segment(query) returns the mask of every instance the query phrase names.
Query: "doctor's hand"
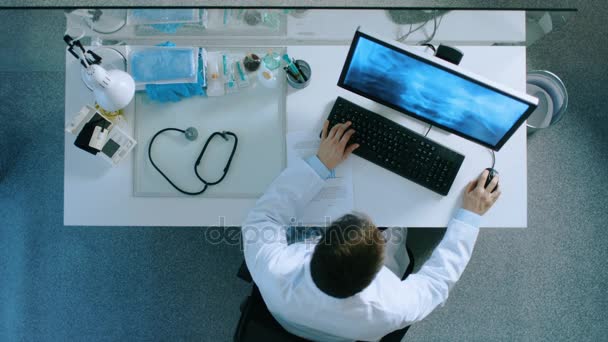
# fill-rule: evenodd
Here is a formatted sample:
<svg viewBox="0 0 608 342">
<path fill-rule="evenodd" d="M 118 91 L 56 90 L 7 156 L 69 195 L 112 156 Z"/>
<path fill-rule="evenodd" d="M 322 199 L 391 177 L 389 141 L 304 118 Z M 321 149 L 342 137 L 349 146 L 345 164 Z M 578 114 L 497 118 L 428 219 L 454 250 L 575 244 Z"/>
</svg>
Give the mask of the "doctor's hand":
<svg viewBox="0 0 608 342">
<path fill-rule="evenodd" d="M 496 174 L 487 187 L 484 187 L 486 181 L 489 174 L 488 170 L 484 170 L 479 177 L 479 178 L 470 182 L 465 189 L 463 201 L 463 209 L 468 210 L 479 215 L 484 215 L 493 205 L 499 197 L 501 192 L 498 186 L 499 176 Z"/>
<path fill-rule="evenodd" d="M 321 142 L 317 154 L 317 156 L 324 165 L 329 169 L 333 169 L 348 157 L 360 145 L 356 144 L 352 144 L 348 146 L 348 141 L 355 132 L 353 129 L 349 129 L 351 122 L 334 125 L 329 131 L 329 120 L 324 122 L 321 138 Z"/>
</svg>

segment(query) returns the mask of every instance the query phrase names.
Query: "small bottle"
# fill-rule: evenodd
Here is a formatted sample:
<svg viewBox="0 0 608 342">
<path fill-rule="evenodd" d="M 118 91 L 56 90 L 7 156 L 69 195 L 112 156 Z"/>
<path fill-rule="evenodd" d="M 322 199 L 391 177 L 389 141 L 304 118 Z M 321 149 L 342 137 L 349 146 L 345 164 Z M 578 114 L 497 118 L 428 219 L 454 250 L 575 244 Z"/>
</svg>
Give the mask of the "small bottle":
<svg viewBox="0 0 608 342">
<path fill-rule="evenodd" d="M 281 58 L 279 54 L 270 50 L 269 50 L 267 54 L 264 56 L 262 60 L 265 66 L 270 70 L 274 70 L 280 67 L 281 63 Z"/>
</svg>

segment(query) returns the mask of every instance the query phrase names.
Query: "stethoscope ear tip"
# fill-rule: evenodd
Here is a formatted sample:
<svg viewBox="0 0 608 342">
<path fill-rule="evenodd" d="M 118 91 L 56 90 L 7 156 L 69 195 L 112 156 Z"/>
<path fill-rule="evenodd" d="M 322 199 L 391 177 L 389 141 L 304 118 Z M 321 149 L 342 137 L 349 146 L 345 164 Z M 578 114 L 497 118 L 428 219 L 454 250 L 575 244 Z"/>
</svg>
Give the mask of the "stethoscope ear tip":
<svg viewBox="0 0 608 342">
<path fill-rule="evenodd" d="M 227 136 L 227 131 L 222 131 L 220 134 L 220 135 L 225 141 L 229 141 L 229 138 Z"/>
</svg>

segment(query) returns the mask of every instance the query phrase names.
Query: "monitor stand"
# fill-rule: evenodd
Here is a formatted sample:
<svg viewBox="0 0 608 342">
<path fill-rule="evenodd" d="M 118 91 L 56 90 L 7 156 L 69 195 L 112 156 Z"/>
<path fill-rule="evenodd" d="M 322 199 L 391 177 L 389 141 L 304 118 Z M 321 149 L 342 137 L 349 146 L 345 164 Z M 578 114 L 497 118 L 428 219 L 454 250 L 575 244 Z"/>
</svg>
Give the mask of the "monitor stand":
<svg viewBox="0 0 608 342">
<path fill-rule="evenodd" d="M 453 64 L 458 65 L 462 59 L 463 55 L 462 51 L 452 47 L 445 45 L 440 44 L 437 49 L 435 53 L 435 57 L 437 57 Z M 427 136 L 432 129 L 435 134 L 439 134 L 447 136 L 452 134 L 442 129 L 431 125 L 426 132 Z"/>
<path fill-rule="evenodd" d="M 435 126 L 431 126 L 429 133 L 432 131 L 434 135 L 441 134 L 439 135 L 448 136 L 453 134 L 440 128 Z"/>
</svg>

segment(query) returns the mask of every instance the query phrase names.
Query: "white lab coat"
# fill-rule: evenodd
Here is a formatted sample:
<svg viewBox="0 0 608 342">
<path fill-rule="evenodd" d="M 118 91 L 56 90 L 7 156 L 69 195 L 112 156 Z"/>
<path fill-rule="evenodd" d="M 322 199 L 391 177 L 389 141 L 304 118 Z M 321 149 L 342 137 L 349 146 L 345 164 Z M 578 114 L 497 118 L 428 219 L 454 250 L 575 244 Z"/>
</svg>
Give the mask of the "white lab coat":
<svg viewBox="0 0 608 342">
<path fill-rule="evenodd" d="M 314 247 L 313 243 L 297 243 L 287 246 L 285 231 L 306 205 L 322 188 L 324 181 L 303 159 L 289 167 L 275 180 L 250 213 L 243 225 L 244 251 L 247 266 L 270 312 L 285 329 L 294 334 L 311 340 L 322 341 L 350 341 L 357 340 L 376 341 L 389 333 L 423 319 L 447 299 L 449 290 L 459 278 L 470 258 L 478 233 L 478 227 L 456 219 L 450 220 L 445 236 L 429 259 L 420 270 L 403 281 L 386 267 L 381 269 L 372 283 L 360 293 L 345 299 L 338 299 L 325 294 L 311 281 L 310 262 Z"/>
</svg>

